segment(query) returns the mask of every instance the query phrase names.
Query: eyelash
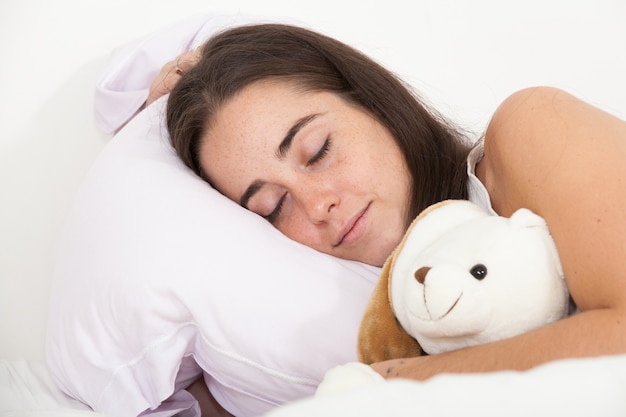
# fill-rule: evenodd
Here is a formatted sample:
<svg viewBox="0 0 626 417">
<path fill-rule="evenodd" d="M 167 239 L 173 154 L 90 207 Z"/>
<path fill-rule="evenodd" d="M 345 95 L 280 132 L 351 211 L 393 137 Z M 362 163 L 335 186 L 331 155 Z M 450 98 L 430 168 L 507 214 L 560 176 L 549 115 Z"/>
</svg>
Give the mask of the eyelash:
<svg viewBox="0 0 626 417">
<path fill-rule="evenodd" d="M 330 137 L 326 139 L 326 140 L 322 146 L 316 154 L 307 162 L 307 166 L 311 166 L 320 161 L 326 156 L 330 148 L 331 142 L 331 141 Z"/>
<path fill-rule="evenodd" d="M 266 220 L 273 224 L 277 219 L 281 213 L 284 202 L 287 195 L 287 193 L 285 193 L 279 200 L 276 206 L 273 211 L 269 214 L 265 216 L 264 216 Z"/>
<path fill-rule="evenodd" d="M 319 162 L 326 156 L 329 151 L 331 143 L 331 139 L 327 138 L 323 145 L 315 155 L 307 161 L 307 166 L 311 166 Z M 267 220 L 273 224 L 278 218 L 282 210 L 287 194 L 286 192 L 279 200 L 276 206 L 273 211 L 269 214 L 263 217 Z"/>
</svg>

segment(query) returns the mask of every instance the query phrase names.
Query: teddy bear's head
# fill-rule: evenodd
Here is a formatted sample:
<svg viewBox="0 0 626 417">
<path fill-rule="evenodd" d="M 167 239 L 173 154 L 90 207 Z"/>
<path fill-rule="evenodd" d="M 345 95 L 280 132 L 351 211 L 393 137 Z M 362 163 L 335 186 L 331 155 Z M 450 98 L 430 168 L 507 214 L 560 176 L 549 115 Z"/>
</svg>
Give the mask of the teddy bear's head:
<svg viewBox="0 0 626 417">
<path fill-rule="evenodd" d="M 556 248 L 543 219 L 527 209 L 520 209 L 509 218 L 491 215 L 469 201 L 451 200 L 430 206 L 416 218 L 400 244 L 386 262 L 363 319 L 359 337 L 359 360 L 369 363 L 392 358 L 438 353 L 510 337 L 557 320 L 567 315 L 569 308 L 569 297 Z"/>
</svg>

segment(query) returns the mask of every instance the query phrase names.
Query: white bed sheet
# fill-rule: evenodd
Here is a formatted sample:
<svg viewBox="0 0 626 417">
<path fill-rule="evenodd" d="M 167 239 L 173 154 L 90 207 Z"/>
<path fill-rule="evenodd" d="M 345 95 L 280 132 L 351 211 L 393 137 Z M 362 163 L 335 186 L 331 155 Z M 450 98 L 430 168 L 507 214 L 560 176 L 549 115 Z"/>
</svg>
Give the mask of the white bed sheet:
<svg viewBox="0 0 626 417">
<path fill-rule="evenodd" d="M 482 374 L 441 375 L 424 382 L 418 382 L 398 379 L 357 388 L 336 395 L 330 394 L 301 401 L 276 409 L 264 417 L 306 417 L 329 416 L 354 417 L 404 417 L 413 415 L 423 417 L 477 416 L 486 417 L 558 416 L 577 417 L 611 417 L 626 416 L 626 355 L 557 361 L 523 372 L 508 371 Z"/>
<path fill-rule="evenodd" d="M 504 371 L 486 374 L 442 375 L 423 382 L 418 382 L 398 379 L 357 388 L 340 393 L 310 398 L 280 407 L 269 413 L 264 417 L 307 417 L 328 416 L 357 417 L 404 417 L 410 415 L 425 417 L 449 417 L 463 415 L 489 417 L 541 416 L 596 417 L 626 416 L 626 355 L 611 356 L 553 362 L 525 372 Z M 85 405 L 65 395 L 55 386 L 43 361 L 0 361 L 0 417 L 106 417 L 92 411 Z"/>
</svg>

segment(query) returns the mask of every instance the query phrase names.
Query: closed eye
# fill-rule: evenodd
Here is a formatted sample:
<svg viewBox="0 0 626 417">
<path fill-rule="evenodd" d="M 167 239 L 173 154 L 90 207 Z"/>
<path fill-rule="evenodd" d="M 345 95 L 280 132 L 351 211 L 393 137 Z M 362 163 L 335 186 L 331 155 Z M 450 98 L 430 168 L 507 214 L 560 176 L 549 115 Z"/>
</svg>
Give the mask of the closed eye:
<svg viewBox="0 0 626 417">
<path fill-rule="evenodd" d="M 331 142 L 331 140 L 329 136 L 316 154 L 311 157 L 307 163 L 307 166 L 311 166 L 322 160 L 327 154 L 330 148 Z"/>
<path fill-rule="evenodd" d="M 274 224 L 277 220 L 281 213 L 287 194 L 286 192 L 279 200 L 274 209 L 271 213 L 263 217 L 271 223 Z"/>
</svg>

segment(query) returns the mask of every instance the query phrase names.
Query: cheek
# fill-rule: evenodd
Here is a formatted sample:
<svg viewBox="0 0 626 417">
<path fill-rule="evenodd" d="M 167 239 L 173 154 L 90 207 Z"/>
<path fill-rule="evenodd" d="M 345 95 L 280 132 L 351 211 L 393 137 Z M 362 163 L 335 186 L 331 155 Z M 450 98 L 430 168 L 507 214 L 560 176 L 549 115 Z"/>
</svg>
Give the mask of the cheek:
<svg viewBox="0 0 626 417">
<path fill-rule="evenodd" d="M 342 189 L 349 190 L 374 191 L 387 185 L 388 169 L 386 164 L 382 163 L 380 157 L 371 152 L 367 153 L 361 152 L 355 152 L 346 156 L 336 165 L 336 169 L 330 175 L 330 180 L 342 184 Z"/>
<path fill-rule="evenodd" d="M 291 239 L 297 242 L 318 250 L 322 250 L 323 247 L 320 240 L 320 236 L 315 226 L 305 219 L 305 217 L 296 212 L 289 216 L 287 220 L 276 225 L 276 228 L 282 233 Z"/>
<path fill-rule="evenodd" d="M 288 201 L 285 205 L 285 210 L 284 215 L 279 222 L 273 225 L 282 233 L 291 239 L 302 244 L 323 252 L 328 251 L 328 230 L 312 222 L 304 207 L 300 206 L 292 201 Z"/>
</svg>

